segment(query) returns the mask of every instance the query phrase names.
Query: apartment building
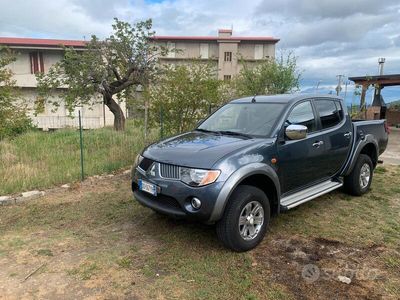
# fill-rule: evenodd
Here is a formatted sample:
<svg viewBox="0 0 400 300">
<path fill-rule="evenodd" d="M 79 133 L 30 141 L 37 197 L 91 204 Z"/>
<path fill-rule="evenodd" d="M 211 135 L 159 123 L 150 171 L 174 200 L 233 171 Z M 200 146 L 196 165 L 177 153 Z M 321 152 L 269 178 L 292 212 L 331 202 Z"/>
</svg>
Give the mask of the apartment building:
<svg viewBox="0 0 400 300">
<path fill-rule="evenodd" d="M 64 54 L 63 46 L 72 47 L 79 51 L 84 51 L 85 41 L 72 40 L 37 39 L 28 38 L 0 38 L 0 46 L 6 46 L 14 50 L 17 54 L 17 59 L 9 66 L 13 73 L 16 84 L 20 88 L 22 97 L 28 105 L 30 116 L 37 127 L 46 130 L 67 127 L 78 127 L 78 112 L 81 111 L 83 128 L 96 128 L 113 125 L 114 117 L 108 108 L 104 106 L 101 98 L 96 99 L 97 105 L 78 107 L 71 114 L 62 104 L 57 108 L 50 104 L 45 105 L 44 110 L 36 115 L 33 110 L 35 101 L 37 97 L 37 88 L 36 73 L 41 72 L 46 73 L 52 65 L 61 60 Z M 238 60 L 242 59 L 248 64 L 256 64 L 264 59 L 275 57 L 275 45 L 280 40 L 272 37 L 240 37 L 232 35 L 232 30 L 226 29 L 220 29 L 217 36 L 156 36 L 152 38 L 153 43 L 172 49 L 176 49 L 179 51 L 171 51 L 165 56 L 159 58 L 162 63 L 179 64 L 195 58 L 199 58 L 205 61 L 211 61 L 215 66 L 218 78 L 222 80 L 229 80 L 240 71 L 241 65 Z M 123 111 L 127 113 L 125 102 L 121 104 Z M 55 98 L 60 98 L 56 93 Z"/>
<path fill-rule="evenodd" d="M 153 36 L 154 44 L 163 46 L 170 50 L 176 49 L 179 51 L 171 51 L 165 56 L 160 59 L 163 63 L 179 64 L 194 58 L 198 58 L 210 61 L 214 63 L 217 70 L 218 79 L 224 80 L 228 80 L 239 73 L 241 66 L 239 60 L 242 59 L 249 64 L 256 64 L 264 59 L 275 57 L 275 46 L 279 39 L 271 37 L 248 37 L 232 36 L 232 29 L 220 29 L 217 36 Z"/>
<path fill-rule="evenodd" d="M 29 115 L 32 119 L 34 124 L 39 128 L 46 130 L 68 127 L 77 127 L 79 123 L 78 118 L 79 111 L 81 111 L 83 127 L 87 129 L 113 125 L 114 117 L 107 107 L 103 105 L 102 98 L 99 97 L 97 103 L 93 106 L 89 106 L 77 107 L 71 114 L 62 104 L 56 109 L 53 105 L 49 104 L 45 105 L 44 110 L 36 115 L 33 110 L 35 101 L 37 97 L 37 88 L 36 73 L 41 72 L 46 73 L 52 65 L 61 60 L 64 54 L 62 46 L 72 47 L 79 51 L 83 51 L 85 47 L 85 41 L 67 40 L 41 39 L 23 38 L 0 38 L 0 46 L 6 46 L 12 49 L 16 54 L 17 58 L 9 67 L 14 74 L 14 79 L 17 85 L 20 89 L 21 99 L 27 104 L 29 111 Z M 59 97 L 56 92 L 52 100 Z M 124 102 L 122 103 L 123 111 L 125 108 Z M 59 93 L 63 92 L 60 88 Z"/>
</svg>

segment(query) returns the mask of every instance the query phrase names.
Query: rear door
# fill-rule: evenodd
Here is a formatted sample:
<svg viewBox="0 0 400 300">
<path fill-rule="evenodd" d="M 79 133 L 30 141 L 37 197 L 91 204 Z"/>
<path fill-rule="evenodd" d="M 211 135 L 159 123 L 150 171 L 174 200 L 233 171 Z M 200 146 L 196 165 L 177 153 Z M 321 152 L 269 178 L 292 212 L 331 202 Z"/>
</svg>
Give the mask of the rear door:
<svg viewBox="0 0 400 300">
<path fill-rule="evenodd" d="M 321 137 L 325 146 L 323 156 L 321 160 L 321 167 L 324 171 L 323 177 L 324 176 L 332 177 L 339 171 L 345 162 L 351 145 L 352 135 L 352 127 L 350 118 L 346 113 L 340 101 L 336 99 L 323 98 L 319 99 L 315 99 L 314 102 L 315 109 L 320 122 L 320 126 L 322 135 Z"/>
<path fill-rule="evenodd" d="M 308 129 L 307 137 L 299 140 L 291 140 L 286 137 L 282 137 L 283 141 L 279 143 L 277 147 L 278 151 L 278 159 L 280 179 L 283 193 L 288 193 L 321 180 L 325 176 L 325 172 L 322 166 L 325 165 L 324 159 L 325 151 L 325 146 L 323 140 L 323 134 L 319 131 L 319 127 L 316 114 L 312 104 L 311 100 L 306 100 L 295 105 L 289 113 L 283 129 L 280 136 L 283 136 L 285 128 L 289 125 L 294 124 L 305 125 Z"/>
</svg>

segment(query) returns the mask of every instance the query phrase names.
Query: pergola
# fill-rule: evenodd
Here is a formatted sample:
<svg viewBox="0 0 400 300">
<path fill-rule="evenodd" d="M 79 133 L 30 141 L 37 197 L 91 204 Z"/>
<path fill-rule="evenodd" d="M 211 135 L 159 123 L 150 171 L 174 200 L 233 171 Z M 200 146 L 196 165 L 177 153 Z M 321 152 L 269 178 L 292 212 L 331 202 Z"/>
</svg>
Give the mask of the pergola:
<svg viewBox="0 0 400 300">
<path fill-rule="evenodd" d="M 355 84 L 363 86 L 362 87 L 360 105 L 360 111 L 365 110 L 366 106 L 365 99 L 367 89 L 370 85 L 374 85 L 375 89 L 374 94 L 374 101 L 372 105 L 380 106 L 378 102 L 378 99 L 381 99 L 381 91 L 384 87 L 389 86 L 400 86 L 400 74 L 392 74 L 390 75 L 364 76 L 358 77 L 349 77 L 349 80 L 353 81 Z"/>
</svg>

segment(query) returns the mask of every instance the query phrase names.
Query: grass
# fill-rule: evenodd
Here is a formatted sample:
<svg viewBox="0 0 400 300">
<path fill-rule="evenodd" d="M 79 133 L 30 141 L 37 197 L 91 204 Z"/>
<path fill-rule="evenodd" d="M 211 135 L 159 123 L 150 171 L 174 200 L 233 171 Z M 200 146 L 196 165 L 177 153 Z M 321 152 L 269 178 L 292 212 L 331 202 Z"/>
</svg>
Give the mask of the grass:
<svg viewBox="0 0 400 300">
<path fill-rule="evenodd" d="M 79 131 L 74 129 L 63 129 L 52 132 L 32 131 L 19 136 L 12 140 L 4 140 L 0 142 L 0 195 L 16 193 L 28 190 L 46 188 L 65 183 L 79 181 L 81 172 L 80 165 L 80 148 Z M 104 128 L 84 131 L 83 135 L 84 145 L 84 171 L 86 176 L 98 174 L 109 173 L 119 169 L 129 167 L 133 162 L 137 154 L 145 145 L 143 128 L 134 124 L 132 120 L 128 120 L 126 126 L 126 132 L 116 132 L 111 128 Z M 156 138 L 154 133 L 150 140 Z"/>
<path fill-rule="evenodd" d="M 311 201 L 272 220 L 270 231 L 264 240 L 255 250 L 245 253 L 233 253 L 221 247 L 212 226 L 173 220 L 158 215 L 132 201 L 128 178 L 120 175 L 113 178 L 100 180 L 96 185 L 84 184 L 76 190 L 61 191 L 22 205 L 0 207 L 0 276 L 4 281 L 0 289 L 0 294 L 7 298 L 21 298 L 29 292 L 32 297 L 51 298 L 58 292 L 67 298 L 114 298 L 163 299 L 276 299 L 378 298 L 398 299 L 400 295 L 400 268 L 400 197 L 395 191 L 399 184 L 400 168 L 387 166 L 384 172 L 376 173 L 371 191 L 362 197 L 352 197 L 337 191 Z M 340 275 L 350 266 L 355 266 L 359 270 L 376 270 L 380 277 L 376 280 L 356 280 L 349 285 L 338 282 L 334 277 L 307 284 L 301 277 L 302 266 L 310 263 L 315 264 L 322 270 L 333 270 Z M 21 285 L 20 281 L 44 262 L 47 266 Z M 293 256 L 294 250 L 303 252 L 312 258 L 304 260 Z M 46 286 L 45 290 L 35 291 L 35 286 Z"/>
</svg>

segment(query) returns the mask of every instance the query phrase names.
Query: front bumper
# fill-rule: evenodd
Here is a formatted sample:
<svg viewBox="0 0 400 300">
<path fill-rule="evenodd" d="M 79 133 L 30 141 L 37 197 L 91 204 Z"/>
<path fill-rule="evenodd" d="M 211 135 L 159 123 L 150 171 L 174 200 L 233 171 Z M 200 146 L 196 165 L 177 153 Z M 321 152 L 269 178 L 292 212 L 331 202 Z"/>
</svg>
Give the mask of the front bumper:
<svg viewBox="0 0 400 300">
<path fill-rule="evenodd" d="M 178 180 L 172 180 L 149 175 L 137 168 L 133 171 L 132 188 L 135 199 L 143 205 L 161 213 L 175 217 L 206 222 L 210 219 L 216 200 L 223 185 L 223 182 L 217 182 L 201 187 L 191 187 Z M 141 179 L 154 184 L 158 187 L 157 197 L 138 189 L 138 180 L 140 179 Z M 201 200 L 201 207 L 197 210 L 192 207 L 190 203 L 193 196 Z"/>
</svg>

